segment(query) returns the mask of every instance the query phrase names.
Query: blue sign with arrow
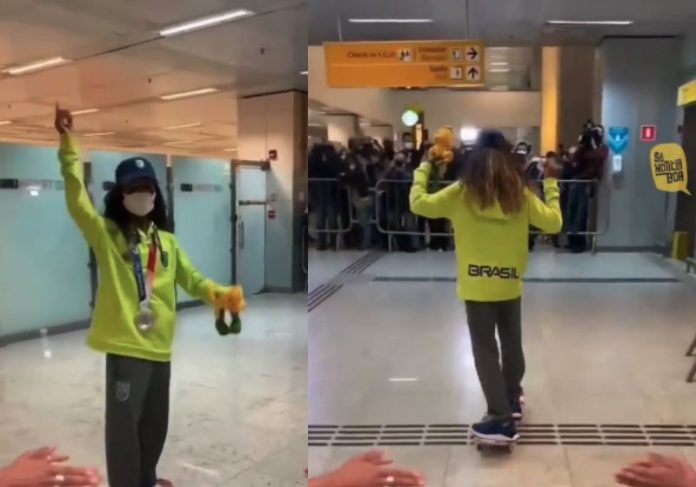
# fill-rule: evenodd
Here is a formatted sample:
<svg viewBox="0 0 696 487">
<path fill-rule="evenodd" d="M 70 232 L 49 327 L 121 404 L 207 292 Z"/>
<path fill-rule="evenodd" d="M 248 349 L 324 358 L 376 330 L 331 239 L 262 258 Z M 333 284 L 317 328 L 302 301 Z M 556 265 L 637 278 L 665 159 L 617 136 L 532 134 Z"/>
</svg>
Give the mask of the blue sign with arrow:
<svg viewBox="0 0 696 487">
<path fill-rule="evenodd" d="M 625 127 L 610 127 L 608 133 L 608 144 L 610 148 L 614 154 L 619 155 L 623 153 L 627 149 L 629 140 L 629 128 Z"/>
</svg>

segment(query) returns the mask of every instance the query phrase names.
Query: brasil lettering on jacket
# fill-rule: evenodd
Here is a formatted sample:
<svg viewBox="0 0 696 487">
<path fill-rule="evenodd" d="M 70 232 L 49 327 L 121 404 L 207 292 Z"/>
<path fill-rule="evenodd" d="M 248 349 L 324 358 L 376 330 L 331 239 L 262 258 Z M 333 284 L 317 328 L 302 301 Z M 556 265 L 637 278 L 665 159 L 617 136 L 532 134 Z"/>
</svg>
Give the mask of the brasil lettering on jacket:
<svg viewBox="0 0 696 487">
<path fill-rule="evenodd" d="M 492 278 L 496 277 L 501 279 L 512 280 L 520 278 L 516 268 L 512 267 L 499 267 L 493 266 L 469 264 L 468 273 L 470 277 L 483 277 Z"/>
</svg>

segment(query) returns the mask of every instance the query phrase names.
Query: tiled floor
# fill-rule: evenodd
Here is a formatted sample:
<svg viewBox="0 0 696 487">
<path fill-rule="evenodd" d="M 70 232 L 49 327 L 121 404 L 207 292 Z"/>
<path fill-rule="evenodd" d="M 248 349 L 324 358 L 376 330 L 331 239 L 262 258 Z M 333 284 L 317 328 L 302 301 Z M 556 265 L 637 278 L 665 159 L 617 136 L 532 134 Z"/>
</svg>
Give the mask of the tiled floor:
<svg viewBox="0 0 696 487">
<path fill-rule="evenodd" d="M 159 473 L 183 487 L 287 487 L 305 485 L 303 470 L 306 463 L 307 356 L 305 295 L 292 296 L 265 296 L 251 298 L 244 319 L 243 335 L 223 339 L 215 332 L 211 312 L 203 308 L 182 312 L 173 363 L 172 414 L 170 433 Z M 18 452 L 44 445 L 57 445 L 80 463 L 103 466 L 103 394 L 104 359 L 84 346 L 84 332 L 55 336 L 45 345 L 51 352 L 51 359 L 44 358 L 45 346 L 37 340 L 0 348 L 0 439 L 0 465 L 11 460 Z"/>
<path fill-rule="evenodd" d="M 685 376 L 692 362 L 683 355 L 696 330 L 696 305 L 694 289 L 675 279 L 674 271 L 650 255 L 632 254 L 567 255 L 542 252 L 533 254 L 527 276 L 540 281 L 526 284 L 523 305 L 525 342 L 528 364 L 525 389 L 530 404 L 526 421 L 535 424 L 696 424 L 696 384 L 685 384 Z M 454 277 L 454 255 L 425 252 L 416 254 L 388 254 L 363 272 L 370 277 L 423 278 L 404 282 L 384 282 L 361 278 L 349 283 L 309 314 L 309 424 L 373 425 L 470 423 L 480 418 L 485 406 L 473 365 L 464 309 L 456 300 L 453 282 L 432 282 L 432 277 Z M 519 446 L 512 456 L 484 457 L 469 446 L 387 447 L 388 451 L 402 464 L 424 470 L 432 487 L 507 486 L 601 487 L 613 485 L 613 473 L 623 465 L 649 452 L 647 447 L 609 446 Z M 338 465 L 356 450 L 346 447 L 311 447 L 309 453 L 311 470 L 314 475 Z M 330 258 L 329 254 L 310 255 L 310 279 Z M 696 460 L 695 448 L 654 448 Z M 578 282 L 552 282 L 547 279 L 567 279 Z"/>
</svg>

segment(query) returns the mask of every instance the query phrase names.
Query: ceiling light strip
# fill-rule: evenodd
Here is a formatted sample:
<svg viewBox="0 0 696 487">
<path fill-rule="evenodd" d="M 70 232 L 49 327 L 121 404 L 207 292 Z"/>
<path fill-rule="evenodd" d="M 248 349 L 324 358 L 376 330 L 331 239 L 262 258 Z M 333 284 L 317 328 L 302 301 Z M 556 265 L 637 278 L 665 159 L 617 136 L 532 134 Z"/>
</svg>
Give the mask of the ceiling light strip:
<svg viewBox="0 0 696 487">
<path fill-rule="evenodd" d="M 423 18 L 350 18 L 348 21 L 355 24 L 423 24 L 432 23 L 435 21 L 433 19 Z"/>
<path fill-rule="evenodd" d="M 190 123 L 186 124 L 176 125 L 165 127 L 164 126 L 163 130 L 174 130 L 187 128 L 196 127 L 202 125 L 202 123 L 200 122 L 196 122 L 194 123 Z"/>
<path fill-rule="evenodd" d="M 576 25 L 599 26 L 627 26 L 635 24 L 633 20 L 550 20 L 546 22 L 549 25 Z"/>
<path fill-rule="evenodd" d="M 210 27 L 241 19 L 254 15 L 254 12 L 244 9 L 240 9 L 231 11 L 209 16 L 186 22 L 166 28 L 160 31 L 159 34 L 164 37 L 168 37 Z"/>
<path fill-rule="evenodd" d="M 210 88 L 206 88 L 189 91 L 176 93 L 165 95 L 158 97 L 162 100 L 168 101 L 191 97 L 204 95 L 219 92 L 217 88 L 208 87 Z"/>
<path fill-rule="evenodd" d="M 46 69 L 68 63 L 73 61 L 59 56 L 51 58 L 36 61 L 22 65 L 15 66 L 7 68 L 1 71 L 3 74 L 19 75 L 41 70 Z"/>
<path fill-rule="evenodd" d="M 109 131 L 105 132 L 101 132 L 93 133 L 83 134 L 83 137 L 97 137 L 111 135 L 115 134 L 115 132 L 113 131 Z"/>
<path fill-rule="evenodd" d="M 91 109 L 86 109 L 74 111 L 71 112 L 72 115 L 78 115 L 76 116 L 90 114 L 94 113 L 99 112 L 99 108 L 89 108 Z"/>
</svg>

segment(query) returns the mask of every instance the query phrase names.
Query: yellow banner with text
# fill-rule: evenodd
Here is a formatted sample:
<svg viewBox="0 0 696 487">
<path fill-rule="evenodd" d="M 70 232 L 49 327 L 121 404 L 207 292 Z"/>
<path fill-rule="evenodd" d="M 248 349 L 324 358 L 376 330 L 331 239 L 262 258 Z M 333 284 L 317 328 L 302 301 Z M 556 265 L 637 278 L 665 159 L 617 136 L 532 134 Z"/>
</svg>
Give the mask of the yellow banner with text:
<svg viewBox="0 0 696 487">
<path fill-rule="evenodd" d="M 480 41 L 443 41 L 356 43 L 328 43 L 324 45 L 328 87 L 333 88 L 379 88 L 476 87 L 484 85 L 484 46 Z"/>
</svg>

